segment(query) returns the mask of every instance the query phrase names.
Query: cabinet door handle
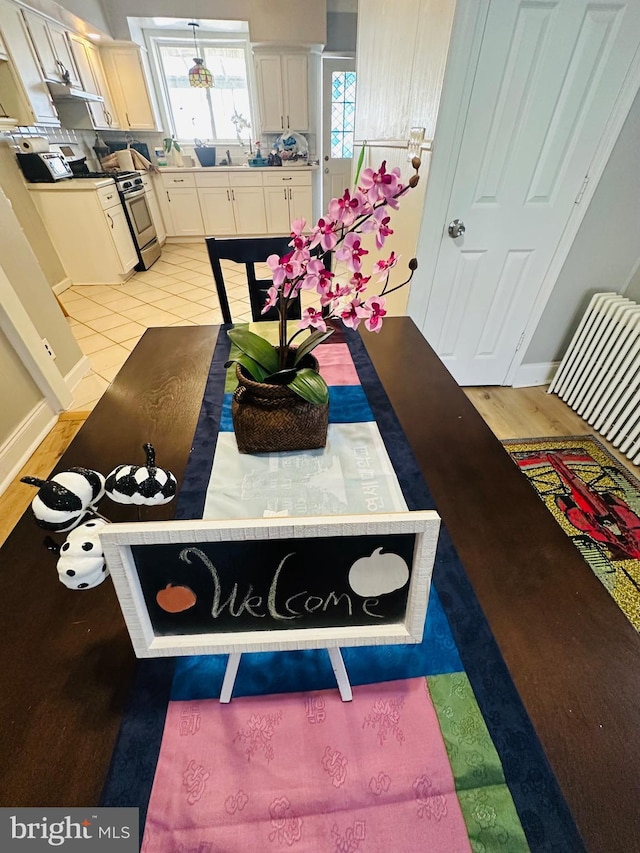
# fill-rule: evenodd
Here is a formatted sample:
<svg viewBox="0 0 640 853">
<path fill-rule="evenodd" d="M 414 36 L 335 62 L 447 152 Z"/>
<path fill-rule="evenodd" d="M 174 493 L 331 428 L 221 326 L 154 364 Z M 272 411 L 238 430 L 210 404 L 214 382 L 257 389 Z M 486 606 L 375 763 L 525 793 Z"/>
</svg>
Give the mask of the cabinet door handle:
<svg viewBox="0 0 640 853">
<path fill-rule="evenodd" d="M 287 116 L 287 128 L 291 127 L 290 126 L 290 122 L 288 114 Z"/>
<path fill-rule="evenodd" d="M 114 221 L 110 214 L 107 213 L 107 216 L 110 222 L 110 226 L 113 230 L 114 226 Z"/>
<path fill-rule="evenodd" d="M 166 191 L 166 195 L 167 195 L 168 202 L 171 202 L 171 200 L 170 196 L 169 191 Z"/>
<path fill-rule="evenodd" d="M 184 179 L 173 179 L 173 183 L 180 183 L 184 182 Z"/>
<path fill-rule="evenodd" d="M 293 199 L 292 198 L 292 193 L 290 187 L 288 191 L 289 193 L 289 200 Z"/>
<path fill-rule="evenodd" d="M 230 192 L 228 189 L 226 192 L 228 201 L 230 202 L 231 200 L 230 196 Z"/>
<path fill-rule="evenodd" d="M 113 198 L 113 194 L 110 194 L 105 197 L 105 198 L 107 201 L 111 200 Z"/>
<path fill-rule="evenodd" d="M 282 175 L 282 180 L 285 181 L 290 181 L 292 180 L 292 176 L 287 176 L 289 177 L 283 176 Z"/>
<path fill-rule="evenodd" d="M 231 191 L 232 200 L 235 201 L 235 194 L 233 188 Z"/>
<path fill-rule="evenodd" d="M 284 129 L 284 118 L 281 114 L 281 129 Z"/>
<path fill-rule="evenodd" d="M 131 127 L 131 124 L 129 118 L 128 113 L 125 112 L 125 115 L 128 126 Z"/>
</svg>

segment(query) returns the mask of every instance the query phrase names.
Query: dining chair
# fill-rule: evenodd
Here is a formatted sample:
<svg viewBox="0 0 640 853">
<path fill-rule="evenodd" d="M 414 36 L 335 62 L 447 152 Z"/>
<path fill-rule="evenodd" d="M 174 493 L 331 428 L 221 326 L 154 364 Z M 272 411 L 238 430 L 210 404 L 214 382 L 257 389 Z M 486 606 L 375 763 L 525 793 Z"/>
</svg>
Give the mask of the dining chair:
<svg viewBox="0 0 640 853">
<path fill-rule="evenodd" d="M 256 278 L 255 263 L 264 263 L 271 254 L 282 256 L 291 251 L 289 244 L 291 236 L 273 236 L 269 237 L 235 238 L 223 239 L 212 237 L 205 237 L 206 243 L 223 317 L 223 323 L 233 323 L 222 267 L 221 260 L 226 260 L 245 265 L 252 318 L 255 321 L 278 320 L 277 308 L 273 307 L 263 314 L 261 313 L 267 296 L 267 290 L 274 284 L 270 278 L 265 280 Z M 302 316 L 299 297 L 291 304 L 288 315 L 289 319 L 298 319 Z"/>
</svg>

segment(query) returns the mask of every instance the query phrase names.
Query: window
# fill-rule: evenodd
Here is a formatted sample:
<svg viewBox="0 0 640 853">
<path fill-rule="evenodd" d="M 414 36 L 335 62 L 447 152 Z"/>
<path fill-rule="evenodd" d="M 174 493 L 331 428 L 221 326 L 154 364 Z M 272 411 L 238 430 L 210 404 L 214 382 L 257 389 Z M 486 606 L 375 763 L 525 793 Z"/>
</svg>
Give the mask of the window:
<svg viewBox="0 0 640 853">
<path fill-rule="evenodd" d="M 188 41 L 165 41 L 158 39 L 156 43 L 159 67 L 172 131 L 178 139 L 189 140 L 196 138 L 219 142 L 247 144 L 250 136 L 251 112 L 247 68 L 247 43 L 229 42 L 212 42 L 199 39 L 198 49 L 205 66 L 213 73 L 214 88 L 202 89 L 191 87 L 188 78 L 188 71 L 192 66 L 195 53 L 194 44 Z"/>
<path fill-rule="evenodd" d="M 352 71 L 331 72 L 331 158 L 353 158 L 355 106 L 356 73 Z"/>
</svg>

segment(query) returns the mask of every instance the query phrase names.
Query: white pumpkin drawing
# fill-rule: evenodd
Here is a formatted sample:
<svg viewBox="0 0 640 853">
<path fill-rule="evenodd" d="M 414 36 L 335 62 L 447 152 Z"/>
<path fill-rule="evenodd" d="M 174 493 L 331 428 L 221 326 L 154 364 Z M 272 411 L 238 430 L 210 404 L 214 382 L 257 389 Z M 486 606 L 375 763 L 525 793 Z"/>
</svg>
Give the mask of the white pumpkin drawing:
<svg viewBox="0 0 640 853">
<path fill-rule="evenodd" d="M 64 585 L 71 589 L 90 589 L 100 584 L 108 575 L 98 531 L 108 523 L 102 518 L 92 518 L 71 531 L 68 535 L 60 550 L 60 556 L 57 563 L 59 579 Z"/>
<path fill-rule="evenodd" d="M 395 553 L 382 553 L 383 549 L 379 547 L 372 552 L 371 556 L 358 559 L 349 570 L 348 581 L 353 591 L 361 597 L 376 597 L 393 592 L 405 586 L 409 579 L 409 569 L 404 559 Z"/>
</svg>

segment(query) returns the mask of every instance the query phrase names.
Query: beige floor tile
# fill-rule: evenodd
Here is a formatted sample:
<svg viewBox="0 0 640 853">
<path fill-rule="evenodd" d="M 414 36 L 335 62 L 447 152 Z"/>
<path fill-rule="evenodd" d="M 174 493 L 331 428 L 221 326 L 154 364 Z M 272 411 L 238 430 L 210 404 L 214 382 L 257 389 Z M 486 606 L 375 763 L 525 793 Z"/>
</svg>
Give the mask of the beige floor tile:
<svg viewBox="0 0 640 853">
<path fill-rule="evenodd" d="M 144 303 L 140 300 L 131 296 L 121 295 L 118 300 L 110 303 L 109 304 L 110 309 L 115 312 L 124 314 L 128 316 L 131 310 L 141 307 Z"/>
<path fill-rule="evenodd" d="M 58 298 L 63 305 L 67 305 L 73 302 L 86 299 L 87 297 L 81 294 L 78 290 L 78 288 L 74 288 L 72 287 L 62 293 L 58 295 Z"/>
<path fill-rule="evenodd" d="M 184 299 L 195 302 L 208 297 L 212 295 L 212 291 L 206 289 L 201 287 L 195 287 L 183 292 L 181 295 Z"/>
<path fill-rule="evenodd" d="M 172 294 L 168 294 L 162 299 L 154 303 L 154 308 L 159 308 L 171 312 L 176 307 L 182 307 L 191 303 L 190 301 L 178 295 Z"/>
<path fill-rule="evenodd" d="M 208 309 L 197 303 L 185 302 L 185 305 L 171 309 L 171 312 L 174 316 L 174 320 L 177 318 L 190 319 Z"/>
<path fill-rule="evenodd" d="M 153 292 L 145 295 L 144 302 L 145 304 L 154 305 L 169 298 L 172 298 L 175 294 L 169 291 L 169 292 L 162 287 L 157 287 Z"/>
<path fill-rule="evenodd" d="M 98 332 L 102 332 L 103 333 L 122 325 L 126 324 L 127 320 L 122 315 L 115 313 L 111 313 L 103 317 L 98 318 L 94 320 L 88 320 L 86 325 Z"/>
<path fill-rule="evenodd" d="M 219 309 L 209 309 L 192 317 L 193 322 L 199 325 L 209 325 L 220 324 L 222 321 L 222 315 Z"/>
<path fill-rule="evenodd" d="M 153 271 L 156 273 L 171 275 L 175 269 L 174 265 L 165 262 L 159 259 L 153 266 Z"/>
<path fill-rule="evenodd" d="M 119 372 L 123 364 L 118 363 L 113 365 L 109 367 L 101 368 L 100 371 L 96 371 L 103 379 L 110 383 L 111 383 Z M 127 349 L 127 355 L 129 355 L 129 351 Z"/>
<path fill-rule="evenodd" d="M 210 289 L 214 287 L 215 285 L 212 272 L 210 270 L 208 274 L 196 273 L 197 277 L 190 280 L 190 284 L 197 286 L 204 286 Z"/>
<path fill-rule="evenodd" d="M 111 308 L 115 302 L 125 298 L 126 294 L 123 293 L 122 289 L 123 285 L 114 285 L 111 289 L 100 294 L 95 297 L 94 301 L 100 304 Z"/>
<path fill-rule="evenodd" d="M 79 341 L 84 338 L 90 337 L 95 334 L 94 330 L 83 324 L 75 321 L 72 325 L 72 332 L 76 340 Z"/>
<path fill-rule="evenodd" d="M 200 304 L 205 306 L 208 308 L 219 308 L 219 300 L 217 294 L 212 294 L 204 298 L 195 300 Z"/>
<path fill-rule="evenodd" d="M 72 410 L 80 410 L 89 408 L 93 408 L 93 404 L 99 399 L 107 388 L 109 384 L 105 379 L 92 372 L 82 379 L 73 391 L 73 401 L 71 407 Z"/>
<path fill-rule="evenodd" d="M 212 275 L 211 269 L 211 265 L 207 262 L 199 263 L 192 269 L 198 272 L 204 274 Z"/>
<path fill-rule="evenodd" d="M 119 343 L 130 340 L 136 336 L 140 336 L 144 333 L 146 326 L 142 324 L 134 322 L 126 322 L 125 324 L 105 332 L 105 336 L 114 342 Z"/>
<path fill-rule="evenodd" d="M 139 282 L 145 284 L 153 284 L 163 280 L 164 276 L 159 272 L 155 272 L 155 265 L 150 270 L 137 273 L 130 281 L 134 283 Z"/>
<path fill-rule="evenodd" d="M 125 347 L 130 353 L 133 350 L 140 340 L 140 336 L 136 336 L 132 338 L 125 341 L 121 342 L 121 346 Z"/>
<path fill-rule="evenodd" d="M 189 319 L 180 319 L 170 325 L 175 326 L 192 326 L 197 325 L 199 324 Z"/>
<path fill-rule="evenodd" d="M 121 292 L 129 296 L 140 299 L 144 301 L 146 294 L 156 292 L 158 288 L 156 282 L 144 282 L 132 281 L 121 286 Z"/>
<path fill-rule="evenodd" d="M 99 374 L 106 368 L 116 365 L 122 365 L 128 356 L 128 350 L 120 345 L 110 342 L 110 346 L 91 355 L 90 359 L 93 371 Z"/>
<path fill-rule="evenodd" d="M 200 278 L 202 274 L 192 270 L 182 267 L 177 267 L 175 272 L 173 273 L 171 277 L 176 280 L 184 282 L 189 282 Z"/>
<path fill-rule="evenodd" d="M 204 266 L 201 260 L 190 259 L 186 259 L 181 265 L 181 269 L 190 270 L 196 272 L 201 272 L 200 267 Z"/>
<path fill-rule="evenodd" d="M 192 285 L 185 281 L 175 281 L 163 288 L 163 291 L 167 294 L 169 293 L 177 295 L 182 295 L 186 291 L 192 289 Z"/>
<path fill-rule="evenodd" d="M 139 322 L 149 327 L 171 323 L 175 318 L 170 314 L 165 311 L 160 310 L 150 305 L 143 305 L 138 308 L 133 309 L 127 312 L 127 316 L 132 320 Z"/>
<path fill-rule="evenodd" d="M 94 333 L 93 336 L 84 338 L 78 341 L 80 348 L 85 355 L 89 356 L 112 345 L 113 343 L 110 339 L 99 333 Z"/>
</svg>

